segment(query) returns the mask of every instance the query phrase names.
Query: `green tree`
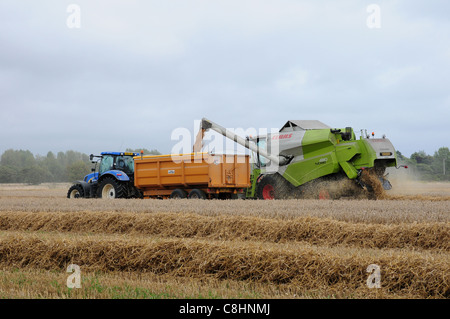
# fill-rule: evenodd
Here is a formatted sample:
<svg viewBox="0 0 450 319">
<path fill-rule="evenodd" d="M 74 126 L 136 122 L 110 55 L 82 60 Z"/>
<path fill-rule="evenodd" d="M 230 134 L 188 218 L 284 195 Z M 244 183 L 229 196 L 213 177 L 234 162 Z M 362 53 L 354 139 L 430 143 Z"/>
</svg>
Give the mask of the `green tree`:
<svg viewBox="0 0 450 319">
<path fill-rule="evenodd" d="M 52 181 L 55 182 L 59 182 L 63 181 L 63 176 L 65 175 L 64 168 L 58 161 L 56 157 L 53 153 L 53 152 L 49 151 L 46 156 L 41 159 L 41 166 L 44 168 L 49 171 L 52 176 Z"/>
<path fill-rule="evenodd" d="M 413 153 L 411 156 L 411 159 L 415 161 L 418 164 L 424 164 L 431 165 L 433 161 L 433 157 L 429 155 L 427 155 L 422 149 L 421 151 Z"/>
<path fill-rule="evenodd" d="M 435 174 L 434 173 L 432 168 L 431 165 L 426 164 L 422 163 L 418 163 L 416 166 L 417 170 L 421 176 L 421 179 L 426 180 L 435 180 L 437 179 Z"/>
<path fill-rule="evenodd" d="M 435 174 L 440 180 L 450 180 L 450 151 L 448 147 L 440 147 L 434 154 L 434 158 L 432 166 Z"/>
<path fill-rule="evenodd" d="M 19 150 L 7 149 L 2 155 L 0 162 L 1 165 L 6 166 L 15 167 L 21 169 L 32 166 L 36 163 L 34 155 L 28 150 Z"/>
<path fill-rule="evenodd" d="M 87 167 L 87 172 L 89 172 L 91 163 L 90 164 L 89 156 L 83 153 L 71 150 L 64 152 L 58 152 L 56 157 L 55 172 L 55 176 L 57 181 L 65 182 L 69 181 L 69 182 L 73 181 L 76 174 L 78 176 L 74 179 L 79 179 L 85 175 L 86 170 L 82 169 L 77 170 L 77 166 L 79 169 L 82 165 L 77 162 L 82 162 L 86 164 L 82 167 Z"/>
<path fill-rule="evenodd" d="M 14 183 L 18 181 L 18 169 L 14 167 L 5 165 L 0 165 L 0 183 Z"/>
<path fill-rule="evenodd" d="M 67 165 L 67 161 L 66 154 L 63 152 L 61 151 L 57 153 L 57 158 L 56 156 L 57 161 L 62 167 L 66 167 Z"/>
<path fill-rule="evenodd" d="M 84 176 L 90 172 L 90 166 L 82 160 L 79 160 L 67 166 L 66 170 L 69 181 L 73 181 L 83 179 Z"/>
<path fill-rule="evenodd" d="M 407 159 L 401 152 L 397 150 L 396 152 L 397 158 L 398 160 L 402 161 L 406 161 Z"/>
<path fill-rule="evenodd" d="M 48 171 L 37 165 L 33 165 L 33 166 L 26 168 L 22 169 L 19 173 L 20 178 L 22 183 L 27 183 L 36 185 L 41 183 L 50 181 L 52 178 L 51 174 Z"/>
</svg>

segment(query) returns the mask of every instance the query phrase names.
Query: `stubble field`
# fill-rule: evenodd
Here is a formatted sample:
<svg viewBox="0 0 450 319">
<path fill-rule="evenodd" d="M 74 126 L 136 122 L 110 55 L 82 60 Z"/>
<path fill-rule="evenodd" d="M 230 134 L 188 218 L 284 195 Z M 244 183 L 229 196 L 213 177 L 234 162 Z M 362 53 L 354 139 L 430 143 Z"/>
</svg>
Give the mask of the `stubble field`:
<svg viewBox="0 0 450 319">
<path fill-rule="evenodd" d="M 399 185 L 393 181 L 394 191 L 384 200 L 285 200 L 275 201 L 231 200 L 134 200 L 65 199 L 69 184 L 33 185 L 0 185 L 0 298 L 450 298 L 450 185 L 443 183 L 411 183 Z M 67 267 L 72 264 L 80 266 L 80 288 L 68 288 L 67 281 L 72 274 L 67 272 Z M 370 288 L 377 273 L 367 272 L 371 265 L 379 270 L 380 288 Z"/>
</svg>

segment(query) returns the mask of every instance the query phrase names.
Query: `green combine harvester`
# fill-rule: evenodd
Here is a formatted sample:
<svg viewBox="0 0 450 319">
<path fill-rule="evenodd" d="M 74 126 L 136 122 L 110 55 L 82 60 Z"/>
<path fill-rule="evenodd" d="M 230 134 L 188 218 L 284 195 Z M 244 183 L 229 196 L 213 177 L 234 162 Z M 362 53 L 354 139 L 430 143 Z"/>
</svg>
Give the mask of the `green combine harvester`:
<svg viewBox="0 0 450 319">
<path fill-rule="evenodd" d="M 398 167 L 396 153 L 393 145 L 386 137 L 375 138 L 361 131 L 361 137 L 357 139 L 352 127 L 338 128 L 332 128 L 316 120 L 299 121 L 295 120 L 288 121 L 278 132 L 260 136 L 243 138 L 215 123 L 203 117 L 198 137 L 194 146 L 194 152 L 199 152 L 202 147 L 202 142 L 205 132 L 211 129 L 247 148 L 252 151 L 254 160 L 252 166 L 251 185 L 246 194 L 246 198 L 271 199 L 308 198 L 338 198 L 344 196 L 358 196 L 365 193 L 369 198 L 376 198 L 380 191 L 392 189 L 391 183 L 386 179 L 385 172 L 387 167 Z"/>
</svg>

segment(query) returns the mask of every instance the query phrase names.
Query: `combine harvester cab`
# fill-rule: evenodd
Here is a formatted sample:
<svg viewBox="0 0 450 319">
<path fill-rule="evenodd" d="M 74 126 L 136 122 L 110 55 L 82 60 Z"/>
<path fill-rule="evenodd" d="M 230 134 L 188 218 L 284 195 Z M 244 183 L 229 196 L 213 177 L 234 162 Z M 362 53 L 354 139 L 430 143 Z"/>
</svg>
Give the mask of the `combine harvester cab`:
<svg viewBox="0 0 450 319">
<path fill-rule="evenodd" d="M 276 133 L 244 139 L 207 119 L 202 119 L 202 127 L 198 139 L 202 138 L 207 130 L 212 129 L 253 151 L 253 160 L 251 181 L 252 185 L 247 191 L 247 198 L 272 199 L 297 198 L 336 198 L 357 195 L 364 189 L 370 198 L 375 198 L 381 187 L 387 190 L 391 188 L 389 181 L 385 178 L 385 171 L 387 167 L 397 167 L 396 152 L 391 142 L 386 138 L 374 138 L 367 135 L 357 140 L 352 127 L 340 128 L 332 128 L 319 121 L 289 121 Z M 196 140 L 196 148 L 202 145 Z"/>
</svg>

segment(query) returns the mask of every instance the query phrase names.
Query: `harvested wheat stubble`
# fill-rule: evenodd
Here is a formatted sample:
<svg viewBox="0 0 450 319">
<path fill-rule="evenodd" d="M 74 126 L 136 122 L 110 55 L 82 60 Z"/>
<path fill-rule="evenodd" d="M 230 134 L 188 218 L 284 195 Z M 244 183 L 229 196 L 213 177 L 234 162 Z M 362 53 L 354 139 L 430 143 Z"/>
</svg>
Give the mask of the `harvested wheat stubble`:
<svg viewBox="0 0 450 319">
<path fill-rule="evenodd" d="M 78 264 L 84 271 L 104 271 L 147 272 L 197 278 L 204 276 L 212 276 L 217 279 L 246 280 L 279 284 L 291 283 L 312 289 L 323 287 L 354 289 L 366 289 L 367 265 L 374 263 L 382 268 L 382 289 L 391 293 L 406 293 L 425 298 L 445 298 L 450 297 L 448 269 L 450 265 L 448 256 L 436 254 L 430 256 L 407 252 L 393 251 L 379 251 L 375 257 L 362 254 L 328 254 L 326 250 L 301 246 L 292 247 L 259 243 L 225 242 L 188 239 L 172 239 L 110 238 L 97 238 L 86 236 L 70 238 L 53 235 L 44 236 L 17 234 L 3 234 L 0 243 L 0 266 L 7 267 L 50 269 L 60 270 L 72 263 Z"/>
<path fill-rule="evenodd" d="M 134 275 L 139 286 L 142 277 L 164 278 L 180 283 L 174 290 L 184 291 L 182 281 L 193 282 L 193 291 L 210 291 L 209 285 L 219 285 L 229 292 L 228 282 L 234 282 L 246 292 L 251 292 L 255 284 L 271 296 L 313 294 L 323 297 L 352 298 L 358 296 L 365 298 L 449 298 L 449 278 L 450 260 L 449 249 L 450 201 L 449 192 L 441 192 L 445 197 L 403 194 L 394 194 L 383 200 L 310 200 L 254 201 L 134 200 L 66 199 L 66 189 L 58 199 L 51 194 L 47 197 L 37 191 L 11 198 L 15 191 L 0 192 L 0 269 L 22 276 L 35 271 L 61 275 L 61 285 L 65 285 L 67 264 L 73 263 L 80 265 L 84 279 L 89 274 L 102 274 L 100 281 Z M 369 274 L 365 271 L 370 263 L 381 266 L 381 289 L 370 289 L 365 285 Z M 12 286 L 0 285 L 2 296 L 11 296 L 11 289 L 28 293 L 20 282 Z M 54 287 L 47 281 L 43 281 L 46 286 Z M 49 287 L 43 287 L 43 297 Z M 110 288 L 118 288 L 115 281 Z"/>
<path fill-rule="evenodd" d="M 409 200 L 396 201 L 344 200 L 340 201 L 322 200 L 291 200 L 275 201 L 227 200 L 223 201 L 215 200 L 205 201 L 187 200 L 134 200 L 130 199 L 116 200 L 83 199 L 79 200 L 63 199 L 34 199 L 0 198 L 0 211 L 53 212 L 81 212 L 85 211 L 112 212 L 154 213 L 159 212 L 188 213 L 195 213 L 200 215 L 213 216 L 227 215 L 250 216 L 279 219 L 293 219 L 298 217 L 307 216 L 362 223 L 381 223 L 386 224 L 416 222 L 450 222 L 450 201 L 431 201 Z"/>
<path fill-rule="evenodd" d="M 48 213 L 10 212 L 0 212 L 0 230 L 19 231 L 46 231 L 118 234 L 135 234 L 156 235 L 164 237 L 193 238 L 208 238 L 220 240 L 232 240 L 236 239 L 274 242 L 305 241 L 312 244 L 333 246 L 340 245 L 349 245 L 367 248 L 400 248 L 450 250 L 450 223 L 407 223 L 390 225 L 349 223 L 325 218 L 307 217 L 301 217 L 291 220 L 270 219 L 250 216 L 238 216 L 230 215 L 210 216 L 188 213 L 123 213 L 107 212 Z"/>
</svg>

